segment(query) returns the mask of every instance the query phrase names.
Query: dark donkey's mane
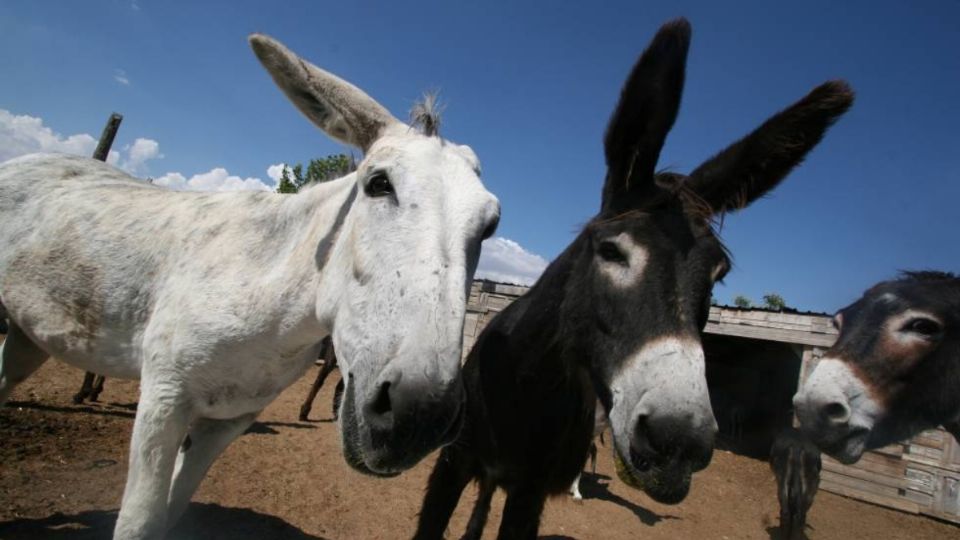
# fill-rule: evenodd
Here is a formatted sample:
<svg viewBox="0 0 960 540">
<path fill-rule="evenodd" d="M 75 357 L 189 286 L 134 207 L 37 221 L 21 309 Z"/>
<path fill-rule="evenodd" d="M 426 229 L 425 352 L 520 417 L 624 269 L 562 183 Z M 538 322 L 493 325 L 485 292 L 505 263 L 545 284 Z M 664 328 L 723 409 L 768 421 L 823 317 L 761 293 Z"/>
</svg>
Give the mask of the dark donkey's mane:
<svg viewBox="0 0 960 540">
<path fill-rule="evenodd" d="M 953 273 L 933 270 L 909 271 L 900 271 L 899 281 L 904 282 L 915 282 L 919 283 L 928 282 L 955 281 L 960 285 L 960 278 Z"/>
</svg>

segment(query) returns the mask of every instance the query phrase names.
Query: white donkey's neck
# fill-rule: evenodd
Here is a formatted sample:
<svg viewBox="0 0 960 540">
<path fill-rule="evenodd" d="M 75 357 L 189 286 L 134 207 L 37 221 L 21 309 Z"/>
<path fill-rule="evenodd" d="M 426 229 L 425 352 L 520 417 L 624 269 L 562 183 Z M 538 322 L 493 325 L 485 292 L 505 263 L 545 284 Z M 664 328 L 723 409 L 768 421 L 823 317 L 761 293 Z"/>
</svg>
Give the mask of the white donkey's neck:
<svg viewBox="0 0 960 540">
<path fill-rule="evenodd" d="M 292 293 L 301 298 L 301 308 L 310 310 L 325 333 L 332 330 L 333 315 L 343 289 L 342 285 L 351 270 L 346 251 L 337 247 L 348 234 L 350 210 L 357 196 L 356 174 L 352 173 L 338 179 L 312 185 L 297 194 L 283 196 L 278 218 L 286 222 L 279 228 L 289 232 L 286 239 L 277 239 L 281 246 L 276 267 L 281 270 Z M 297 269 L 291 273 L 287 269 Z"/>
</svg>

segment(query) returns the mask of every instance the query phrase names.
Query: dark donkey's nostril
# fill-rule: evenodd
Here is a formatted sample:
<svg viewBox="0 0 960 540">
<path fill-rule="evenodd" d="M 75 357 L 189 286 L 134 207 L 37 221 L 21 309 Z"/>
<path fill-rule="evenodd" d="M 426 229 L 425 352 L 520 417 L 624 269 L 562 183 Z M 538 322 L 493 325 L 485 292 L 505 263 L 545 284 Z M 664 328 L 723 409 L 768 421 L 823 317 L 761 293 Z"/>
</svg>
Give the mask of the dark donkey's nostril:
<svg viewBox="0 0 960 540">
<path fill-rule="evenodd" d="M 652 411 L 638 416 L 635 423 L 630 449 L 630 459 L 633 465 L 638 471 L 642 472 L 678 459 L 691 462 L 695 470 L 700 470 L 708 464 L 711 458 L 716 430 L 712 415 L 707 419 L 701 419 L 689 411 L 663 412 Z"/>
<path fill-rule="evenodd" d="M 843 403 L 835 401 L 827 404 L 822 408 L 822 417 L 828 422 L 832 424 L 844 424 L 848 422 L 851 414 L 848 406 Z"/>
</svg>

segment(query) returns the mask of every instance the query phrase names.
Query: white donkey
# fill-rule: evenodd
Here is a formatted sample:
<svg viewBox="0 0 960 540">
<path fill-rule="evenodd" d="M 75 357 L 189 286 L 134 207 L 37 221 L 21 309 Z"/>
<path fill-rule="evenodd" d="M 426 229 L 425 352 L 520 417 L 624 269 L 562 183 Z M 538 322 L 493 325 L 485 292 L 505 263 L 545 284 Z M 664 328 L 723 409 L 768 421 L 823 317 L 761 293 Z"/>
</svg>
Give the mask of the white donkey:
<svg viewBox="0 0 960 540">
<path fill-rule="evenodd" d="M 368 474 L 395 476 L 455 437 L 462 423 L 461 338 L 467 291 L 477 263 L 482 238 L 492 233 L 499 217 L 499 201 L 480 184 L 478 159 L 470 149 L 439 139 L 430 121 L 425 134 L 399 121 L 358 88 L 302 60 L 268 36 L 254 35 L 250 40 L 255 53 L 281 89 L 308 118 L 334 138 L 361 148 L 366 153 L 356 172 L 293 195 L 252 192 L 212 193 L 173 192 L 140 182 L 96 160 L 60 155 L 31 155 L 0 165 L 0 316 L 11 322 L 0 369 L 0 403 L 50 356 L 110 377 L 141 378 L 141 394 L 130 447 L 129 471 L 114 538 L 157 538 L 176 522 L 212 462 L 283 389 L 300 377 L 315 360 L 321 340 L 331 332 L 348 384 L 341 417 L 343 452 L 350 465 Z"/>
</svg>

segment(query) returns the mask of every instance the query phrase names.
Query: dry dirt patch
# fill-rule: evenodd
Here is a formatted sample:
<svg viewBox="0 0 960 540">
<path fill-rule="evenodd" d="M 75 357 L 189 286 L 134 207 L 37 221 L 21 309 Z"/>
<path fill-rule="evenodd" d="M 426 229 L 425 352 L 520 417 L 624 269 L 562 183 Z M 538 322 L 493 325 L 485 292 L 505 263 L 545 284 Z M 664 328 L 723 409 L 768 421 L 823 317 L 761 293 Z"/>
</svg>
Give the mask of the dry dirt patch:
<svg viewBox="0 0 960 540">
<path fill-rule="evenodd" d="M 218 460 L 196 494 L 192 506 L 171 537 L 182 539 L 403 539 L 412 536 L 425 483 L 435 456 L 398 478 L 383 480 L 365 477 L 347 468 L 341 456 L 335 424 L 330 421 L 330 403 L 337 376 L 332 376 L 316 401 L 311 422 L 296 422 L 300 403 L 316 373 L 313 369 L 267 409 L 249 433 L 237 440 Z M 0 539 L 77 538 L 109 538 L 120 501 L 126 470 L 127 446 L 137 399 L 137 382 L 109 380 L 98 404 L 74 406 L 70 399 L 82 380 L 82 372 L 52 360 L 15 391 L 10 403 L 0 413 Z M 548 501 L 541 528 L 542 539 L 771 539 L 777 515 L 775 487 L 766 463 L 718 451 L 709 468 L 696 476 L 690 497 L 678 506 L 663 506 L 611 478 L 613 469 L 608 449 L 602 449 L 597 476 L 586 475 L 582 488 L 586 500 L 580 505 L 563 496 Z M 914 540 L 960 538 L 960 528 L 925 518 L 904 514 L 820 492 L 810 515 L 810 539 L 876 538 Z M 455 515 L 447 538 L 458 538 L 465 528 L 476 489 L 470 485 Z M 485 538 L 494 539 L 504 498 L 498 493 Z"/>
</svg>

